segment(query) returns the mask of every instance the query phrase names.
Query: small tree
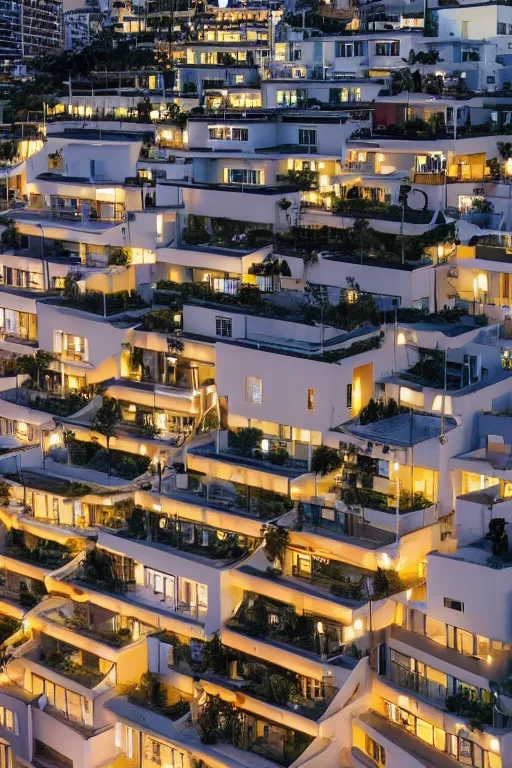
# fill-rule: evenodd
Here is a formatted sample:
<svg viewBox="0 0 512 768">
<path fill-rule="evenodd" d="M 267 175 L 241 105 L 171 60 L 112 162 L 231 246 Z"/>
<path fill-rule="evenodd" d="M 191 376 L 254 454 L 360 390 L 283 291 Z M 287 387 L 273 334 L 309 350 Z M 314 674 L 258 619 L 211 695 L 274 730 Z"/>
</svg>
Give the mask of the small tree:
<svg viewBox="0 0 512 768">
<path fill-rule="evenodd" d="M 141 676 L 139 684 L 139 689 L 141 696 L 146 704 L 152 709 L 159 710 L 164 708 L 167 702 L 166 688 L 160 680 L 158 675 L 150 672 L 146 672 Z"/>
<path fill-rule="evenodd" d="M 493 556 L 502 556 L 507 554 L 509 549 L 508 540 L 508 536 L 504 529 L 508 522 L 503 518 L 494 518 L 489 521 L 488 533 L 484 537 L 492 543 L 492 552 Z"/>
<path fill-rule="evenodd" d="M 201 665 L 202 670 L 221 675 L 227 675 L 228 669 L 229 655 L 225 647 L 222 643 L 220 637 L 218 630 L 211 638 L 204 643 L 202 660 Z"/>
<path fill-rule="evenodd" d="M 102 405 L 96 414 L 92 422 L 92 427 L 106 438 L 107 458 L 107 473 L 109 477 L 111 473 L 111 464 L 110 441 L 115 434 L 115 428 L 120 418 L 120 409 L 116 399 L 104 396 Z"/>
<path fill-rule="evenodd" d="M 338 470 L 342 464 L 342 458 L 338 450 L 329 447 L 325 445 L 320 445 L 313 452 L 311 464 L 311 471 L 322 476 L 329 474 Z"/>
<path fill-rule="evenodd" d="M 255 449 L 259 448 L 264 435 L 263 431 L 259 429 L 251 427 L 242 427 L 235 432 L 233 431 L 229 433 L 230 441 L 232 446 L 243 455 L 250 457 Z"/>
<path fill-rule="evenodd" d="M 28 374 L 37 384 L 38 388 L 41 388 L 41 373 L 46 371 L 50 363 L 56 359 L 52 353 L 41 349 L 36 351 L 33 355 L 23 355 L 18 357 L 16 362 L 17 362 L 19 372 Z"/>
<path fill-rule="evenodd" d="M 15 221 L 9 218 L 6 222 L 6 227 L 3 231 L 0 238 L 4 250 L 12 249 L 16 250 L 21 248 L 22 242 L 22 238 Z"/>
<path fill-rule="evenodd" d="M 280 269 L 280 273 L 282 277 L 291 277 L 292 275 L 290 267 L 287 261 L 283 259 L 281 262 Z"/>
<path fill-rule="evenodd" d="M 368 239 L 369 221 L 364 218 L 359 218 L 354 222 L 353 227 L 354 234 L 358 237 L 359 243 L 360 259 L 360 263 L 363 264 L 364 252 L 365 245 Z"/>
<path fill-rule="evenodd" d="M 281 570 L 283 569 L 285 552 L 289 539 L 289 532 L 285 527 L 271 525 L 267 527 L 264 533 L 265 555 L 268 561 L 273 565 L 277 561 L 279 562 Z"/>
<path fill-rule="evenodd" d="M 112 249 L 109 256 L 108 261 L 108 266 L 127 266 L 130 262 L 130 257 L 129 253 L 127 249 L 121 247 L 117 247 Z"/>
</svg>

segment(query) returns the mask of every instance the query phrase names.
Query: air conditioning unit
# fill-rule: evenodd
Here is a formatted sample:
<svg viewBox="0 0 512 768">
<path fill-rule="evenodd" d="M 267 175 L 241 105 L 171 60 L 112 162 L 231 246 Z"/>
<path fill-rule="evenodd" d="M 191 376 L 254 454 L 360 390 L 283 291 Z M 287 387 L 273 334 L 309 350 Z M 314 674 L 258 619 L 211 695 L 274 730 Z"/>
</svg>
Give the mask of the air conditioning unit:
<svg viewBox="0 0 512 768">
<path fill-rule="evenodd" d="M 458 273 L 458 268 L 456 267 L 451 267 L 448 272 L 447 276 L 450 278 L 458 278 L 459 274 Z"/>
<path fill-rule="evenodd" d="M 477 187 L 473 189 L 473 194 L 478 195 L 483 195 L 484 193 L 484 188 L 482 187 Z"/>
</svg>

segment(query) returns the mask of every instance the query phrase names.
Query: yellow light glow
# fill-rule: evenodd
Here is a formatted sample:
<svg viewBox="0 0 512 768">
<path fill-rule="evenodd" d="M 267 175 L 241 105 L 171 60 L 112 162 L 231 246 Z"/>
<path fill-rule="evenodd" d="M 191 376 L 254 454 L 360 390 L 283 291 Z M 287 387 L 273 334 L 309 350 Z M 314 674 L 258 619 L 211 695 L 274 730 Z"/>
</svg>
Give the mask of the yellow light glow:
<svg viewBox="0 0 512 768">
<path fill-rule="evenodd" d="M 492 661 L 492 657 L 489 653 L 486 658 L 487 663 L 490 664 Z"/>
<path fill-rule="evenodd" d="M 50 439 L 49 443 L 51 447 L 58 446 L 60 443 L 60 437 L 59 433 L 53 433 L 50 438 Z"/>
<path fill-rule="evenodd" d="M 153 509 L 158 512 L 161 512 L 162 510 L 162 508 L 160 504 L 153 504 Z"/>
<path fill-rule="evenodd" d="M 363 620 L 359 618 L 355 620 L 353 626 L 355 631 L 357 632 L 362 631 L 364 625 L 363 624 Z"/>
<path fill-rule="evenodd" d="M 319 621 L 317 623 L 317 630 L 318 634 L 323 634 L 324 632 L 324 627 L 323 622 Z"/>
<path fill-rule="evenodd" d="M 404 333 L 403 332 L 399 332 L 397 336 L 397 345 L 405 345 L 406 343 L 406 338 Z"/>
<path fill-rule="evenodd" d="M 139 451 L 140 455 L 145 456 L 147 452 L 147 448 L 145 445 L 141 445 L 139 449 Z"/>
<path fill-rule="evenodd" d="M 319 169 L 324 169 L 325 167 L 325 163 L 320 161 L 318 165 Z"/>
<path fill-rule="evenodd" d="M 153 120 L 158 120 L 160 115 L 159 111 L 157 110 L 151 110 L 150 113 L 150 119 Z"/>
<path fill-rule="evenodd" d="M 402 708 L 409 709 L 410 702 L 409 701 L 409 697 L 404 695 L 399 695 L 398 698 L 398 706 Z"/>
<path fill-rule="evenodd" d="M 397 461 L 395 461 L 393 467 L 394 465 L 394 469 L 395 473 L 398 473 L 399 469 L 399 462 Z"/>
<path fill-rule="evenodd" d="M 136 412 L 137 409 L 135 404 L 130 404 L 128 410 L 131 412 Z"/>
<path fill-rule="evenodd" d="M 478 276 L 478 286 L 481 291 L 486 292 L 488 291 L 488 277 L 486 273 L 480 273 Z"/>
<path fill-rule="evenodd" d="M 412 589 L 408 589 L 406 592 L 406 597 L 408 601 L 410 601 L 412 597 Z"/>
<path fill-rule="evenodd" d="M 499 753 L 500 749 L 500 743 L 498 739 L 497 738 L 493 738 L 490 742 L 490 750 L 496 753 Z"/>
<path fill-rule="evenodd" d="M 355 377 L 353 382 L 352 401 L 352 408 L 357 414 L 361 409 L 362 402 L 361 389 L 361 382 L 360 377 Z"/>
</svg>

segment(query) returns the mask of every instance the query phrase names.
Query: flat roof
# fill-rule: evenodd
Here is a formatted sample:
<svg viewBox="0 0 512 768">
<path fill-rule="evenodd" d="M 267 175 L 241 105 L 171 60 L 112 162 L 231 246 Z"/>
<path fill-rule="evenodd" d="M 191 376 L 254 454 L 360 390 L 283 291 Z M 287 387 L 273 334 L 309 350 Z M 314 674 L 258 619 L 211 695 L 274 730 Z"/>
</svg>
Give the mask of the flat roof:
<svg viewBox="0 0 512 768">
<path fill-rule="evenodd" d="M 411 413 L 399 414 L 393 417 L 373 422 L 363 426 L 357 423 L 357 419 L 352 422 L 345 423 L 335 428 L 336 431 L 348 434 L 363 439 L 381 444 L 389 444 L 399 446 L 411 446 L 441 436 L 442 432 L 442 420 L 440 416 L 425 414 Z M 455 419 L 445 416 L 444 432 L 449 432 L 457 426 Z"/>
</svg>

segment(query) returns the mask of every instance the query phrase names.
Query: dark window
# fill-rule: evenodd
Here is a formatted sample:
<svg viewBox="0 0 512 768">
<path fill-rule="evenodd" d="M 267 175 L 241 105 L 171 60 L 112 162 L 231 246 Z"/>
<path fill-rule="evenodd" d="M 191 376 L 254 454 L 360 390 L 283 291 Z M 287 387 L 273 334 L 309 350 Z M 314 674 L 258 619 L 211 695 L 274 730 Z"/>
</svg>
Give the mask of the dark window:
<svg viewBox="0 0 512 768">
<path fill-rule="evenodd" d="M 317 133 L 315 129 L 311 129 L 299 128 L 299 145 L 316 145 L 317 141 Z"/>
<path fill-rule="evenodd" d="M 444 607 L 461 612 L 464 612 L 464 603 L 460 601 L 444 597 Z"/>
<path fill-rule="evenodd" d="M 232 319 L 230 318 L 216 317 L 216 335 L 226 337 L 232 337 Z"/>
<path fill-rule="evenodd" d="M 507 27 L 506 23 L 498 22 L 497 25 L 497 34 L 500 35 L 506 35 L 507 33 Z"/>
<path fill-rule="evenodd" d="M 352 384 L 347 384 L 346 389 L 346 405 L 347 409 L 351 409 L 352 407 L 352 392 L 353 388 Z"/>
</svg>

